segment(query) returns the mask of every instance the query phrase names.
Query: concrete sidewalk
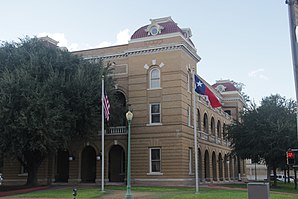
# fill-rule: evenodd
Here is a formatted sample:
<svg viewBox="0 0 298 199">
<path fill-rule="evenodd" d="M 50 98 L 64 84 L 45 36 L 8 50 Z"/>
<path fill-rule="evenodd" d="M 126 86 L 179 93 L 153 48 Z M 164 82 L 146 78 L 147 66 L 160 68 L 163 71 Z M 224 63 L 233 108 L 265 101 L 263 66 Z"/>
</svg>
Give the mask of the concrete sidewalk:
<svg viewBox="0 0 298 199">
<path fill-rule="evenodd" d="M 51 188 L 48 186 L 41 186 L 39 187 L 25 188 L 14 190 L 8 191 L 4 191 L 0 192 L 0 195 L 1 199 L 5 196 L 17 195 L 18 194 L 29 193 L 29 192 L 41 190 Z"/>
</svg>

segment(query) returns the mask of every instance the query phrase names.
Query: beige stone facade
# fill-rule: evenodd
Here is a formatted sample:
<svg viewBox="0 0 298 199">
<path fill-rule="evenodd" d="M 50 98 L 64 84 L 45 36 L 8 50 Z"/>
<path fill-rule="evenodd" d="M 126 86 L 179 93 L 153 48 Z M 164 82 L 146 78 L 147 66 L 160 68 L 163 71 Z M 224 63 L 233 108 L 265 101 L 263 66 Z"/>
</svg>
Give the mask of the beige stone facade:
<svg viewBox="0 0 298 199">
<path fill-rule="evenodd" d="M 194 185 L 195 169 L 194 122 L 193 118 L 195 109 L 198 138 L 198 157 L 199 163 L 198 170 L 200 182 L 217 182 L 235 180 L 243 180 L 245 176 L 245 170 L 243 162 L 235 157 L 230 156 L 231 149 L 228 142 L 224 137 L 224 127 L 238 117 L 238 113 L 242 110 L 244 102 L 239 90 L 228 88 L 232 85 L 231 81 L 220 81 L 212 87 L 206 81 L 205 83 L 221 101 L 222 107 L 215 109 L 211 107 L 206 97 L 195 93 L 193 87 L 193 78 L 192 71 L 196 71 L 200 58 L 194 45 L 190 39 L 191 33 L 190 29 L 182 29 L 169 17 L 152 20 L 150 24 L 142 27 L 133 34 L 128 44 L 95 49 L 91 49 L 73 52 L 91 61 L 103 60 L 104 64 L 113 63 L 114 76 L 117 81 L 116 90 L 123 97 L 125 105 L 132 109 L 134 115 L 131 128 L 131 175 L 133 184 L 178 185 Z M 76 141 L 74 145 L 70 147 L 68 151 L 57 153 L 43 163 L 39 176 L 39 182 L 63 182 L 74 183 L 93 182 L 100 183 L 101 175 L 101 161 L 96 159 L 101 152 L 101 135 L 87 142 Z M 114 126 L 105 132 L 105 182 L 125 182 L 127 151 L 127 126 Z M 8 162 L 4 163 L 4 174 L 6 178 L 6 183 L 20 182 L 25 176 L 20 175 L 19 166 L 14 166 Z M 193 98 L 195 94 L 196 106 L 194 110 Z M 68 159 L 73 156 L 73 160 Z"/>
</svg>

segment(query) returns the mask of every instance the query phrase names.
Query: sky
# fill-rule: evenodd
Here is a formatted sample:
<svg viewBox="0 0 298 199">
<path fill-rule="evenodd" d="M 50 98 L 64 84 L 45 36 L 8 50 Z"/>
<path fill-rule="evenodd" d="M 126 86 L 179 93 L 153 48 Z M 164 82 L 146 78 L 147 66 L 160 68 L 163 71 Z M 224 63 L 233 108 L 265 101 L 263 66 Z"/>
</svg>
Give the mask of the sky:
<svg viewBox="0 0 298 199">
<path fill-rule="evenodd" d="M 2 0 L 0 15 L 0 41 L 19 41 L 20 38 L 47 35 L 59 41 L 59 46 L 65 46 L 71 51 L 122 44 L 127 43 L 134 32 L 139 28 L 150 23 L 150 19 L 171 16 L 180 28 L 190 28 L 192 32 L 192 40 L 201 59 L 197 66 L 197 73 L 212 85 L 218 80 L 228 79 L 245 84 L 243 92 L 258 104 L 263 98 L 275 94 L 279 94 L 284 97 L 296 100 L 290 42 L 288 11 L 288 7 L 284 0 L 252 0 L 248 1 L 232 0 L 186 0 L 182 1 L 156 0 L 145 1 L 139 0 L 114 1 L 86 0 L 28 0 L 24 1 L 18 0 L 12 0 L 6 1 Z"/>
</svg>

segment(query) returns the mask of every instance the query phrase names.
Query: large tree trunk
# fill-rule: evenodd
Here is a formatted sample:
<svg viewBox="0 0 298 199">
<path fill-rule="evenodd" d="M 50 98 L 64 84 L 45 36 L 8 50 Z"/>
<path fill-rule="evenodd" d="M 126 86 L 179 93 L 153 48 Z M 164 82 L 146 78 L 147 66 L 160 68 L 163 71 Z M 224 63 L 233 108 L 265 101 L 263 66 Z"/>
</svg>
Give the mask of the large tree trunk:
<svg viewBox="0 0 298 199">
<path fill-rule="evenodd" d="M 36 186 L 38 184 L 37 179 L 38 166 L 35 164 L 33 164 L 33 166 L 32 164 L 28 170 L 28 174 L 27 181 L 26 185 L 31 186 Z"/>
<path fill-rule="evenodd" d="M 273 168 L 272 167 L 274 176 L 273 186 L 276 187 L 277 185 L 277 179 L 276 168 L 274 165 Z"/>
<path fill-rule="evenodd" d="M 38 174 L 38 170 L 42 162 L 45 158 L 45 156 L 40 153 L 42 152 L 37 151 L 31 152 L 33 151 L 24 153 L 25 167 L 27 170 L 28 174 L 27 181 L 26 185 L 30 186 L 34 186 L 38 185 L 37 174 Z"/>
</svg>

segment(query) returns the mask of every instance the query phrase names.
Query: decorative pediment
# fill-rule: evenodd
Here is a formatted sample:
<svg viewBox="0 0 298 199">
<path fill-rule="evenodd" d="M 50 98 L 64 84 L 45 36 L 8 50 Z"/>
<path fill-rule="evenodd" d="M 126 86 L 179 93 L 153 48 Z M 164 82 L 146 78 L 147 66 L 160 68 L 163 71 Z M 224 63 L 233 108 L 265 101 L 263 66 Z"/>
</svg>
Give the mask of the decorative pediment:
<svg viewBox="0 0 298 199">
<path fill-rule="evenodd" d="M 158 24 L 158 23 L 154 21 L 153 20 L 149 26 L 148 24 L 148 27 L 144 30 L 146 31 L 148 35 L 150 35 L 154 36 L 160 34 L 164 28 L 164 27 Z"/>
<path fill-rule="evenodd" d="M 220 84 L 221 85 L 216 86 L 216 88 L 215 89 L 219 92 L 223 92 L 227 89 L 226 88 L 225 86 Z"/>
</svg>

